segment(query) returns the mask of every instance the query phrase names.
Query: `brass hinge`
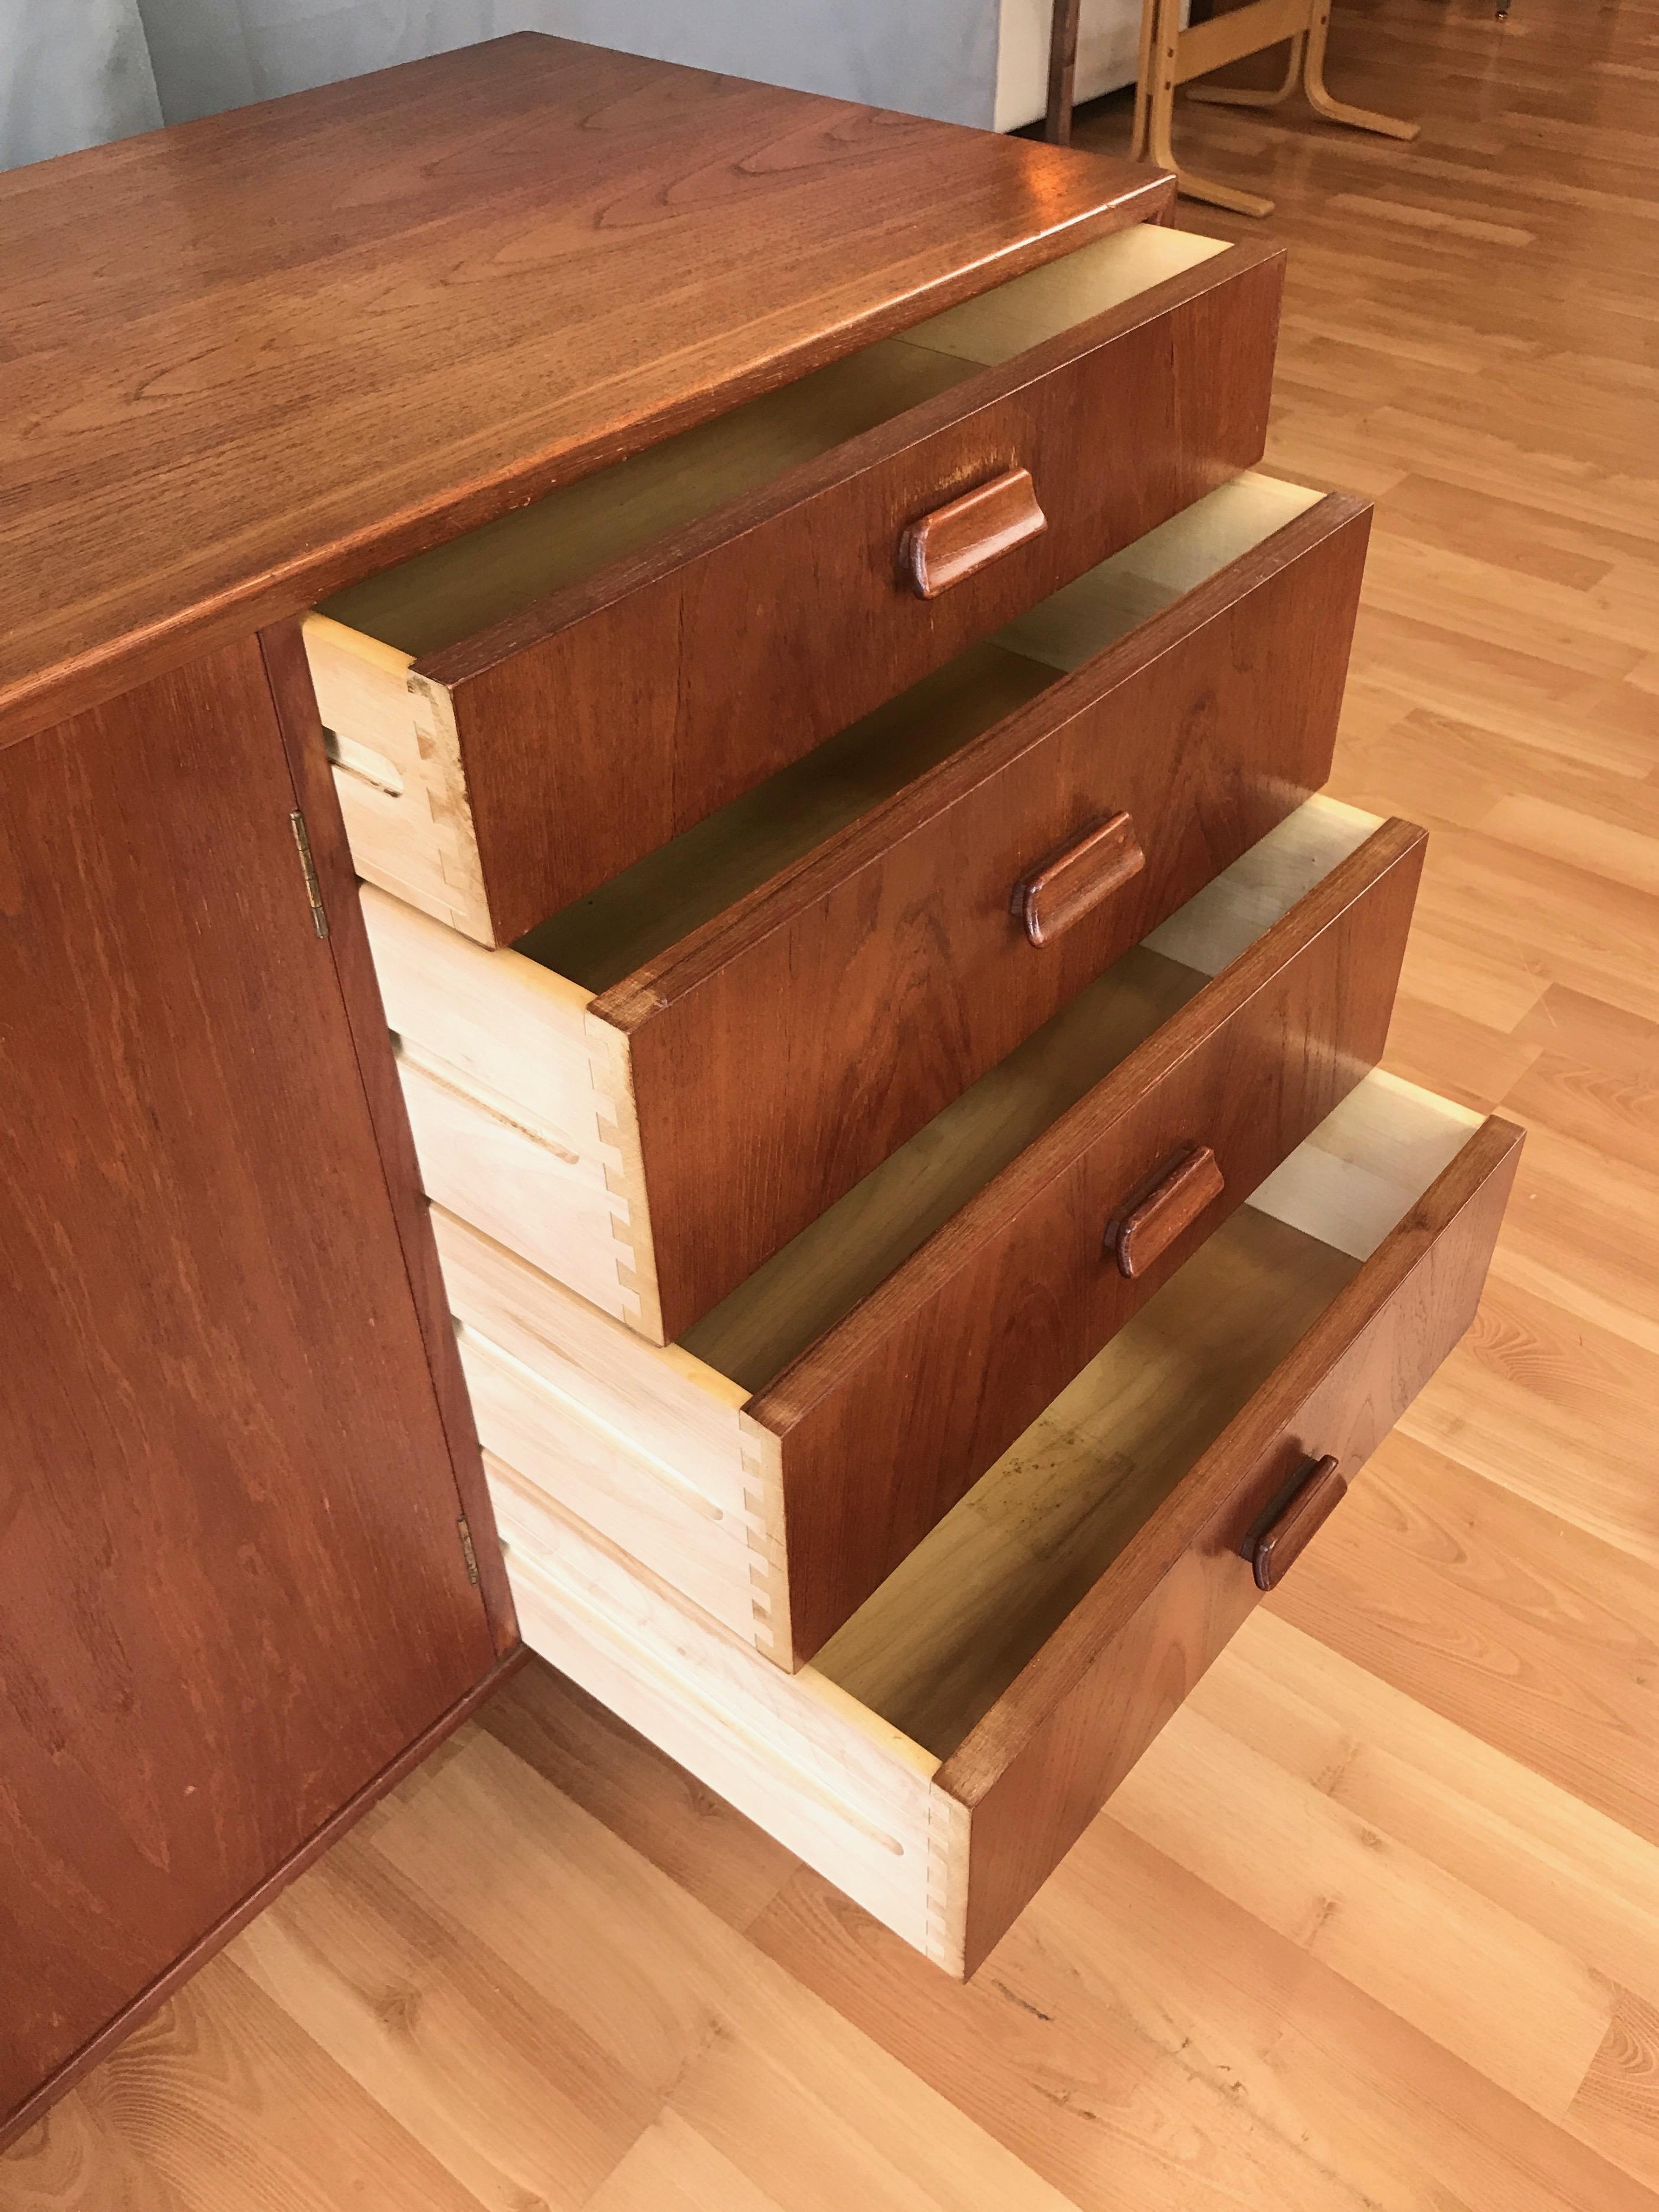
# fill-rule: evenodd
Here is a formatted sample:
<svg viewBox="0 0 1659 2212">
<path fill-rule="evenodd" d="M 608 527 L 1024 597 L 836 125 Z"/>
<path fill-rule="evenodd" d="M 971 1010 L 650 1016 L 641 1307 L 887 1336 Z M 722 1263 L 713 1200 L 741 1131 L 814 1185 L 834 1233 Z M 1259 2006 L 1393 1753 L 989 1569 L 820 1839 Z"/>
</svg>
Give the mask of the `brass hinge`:
<svg viewBox="0 0 1659 2212">
<path fill-rule="evenodd" d="M 457 1526 L 469 1582 L 471 1586 L 477 1587 L 480 1580 L 477 1556 L 467 1518 L 464 1516 L 458 1518 Z"/>
<path fill-rule="evenodd" d="M 301 811 L 295 810 L 290 813 L 290 824 L 301 860 L 315 931 L 318 938 L 326 938 L 330 933 L 306 823 Z"/>
</svg>

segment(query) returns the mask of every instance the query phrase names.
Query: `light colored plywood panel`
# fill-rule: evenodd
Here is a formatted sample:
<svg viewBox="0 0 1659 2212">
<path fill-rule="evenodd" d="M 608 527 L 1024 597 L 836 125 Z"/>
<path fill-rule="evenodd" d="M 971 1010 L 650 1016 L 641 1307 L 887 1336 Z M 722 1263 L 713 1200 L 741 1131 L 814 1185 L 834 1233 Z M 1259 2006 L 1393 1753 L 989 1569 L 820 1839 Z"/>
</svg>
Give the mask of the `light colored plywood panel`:
<svg viewBox="0 0 1659 2212">
<path fill-rule="evenodd" d="M 744 1498 L 743 1455 L 758 1449 L 762 1432 L 740 1415 L 746 1392 L 677 1346 L 655 1347 L 459 1218 L 435 1206 L 431 1216 L 453 1311 L 461 1322 L 494 1340 L 587 1411 L 595 1421 L 626 1435 L 634 1447 L 673 1467 L 726 1513 L 740 1510 Z"/>
<path fill-rule="evenodd" d="M 669 1461 L 646 1457 L 622 1432 L 599 1421 L 530 1367 L 472 1328 L 461 1327 L 458 1341 L 482 1447 L 655 1573 L 665 1576 L 693 1603 L 747 1641 L 756 1638 L 757 1590 L 751 1576 L 748 1525 L 738 1509 L 724 1509 Z"/>
<path fill-rule="evenodd" d="M 362 872 L 416 908 L 458 930 L 489 933 L 477 847 L 448 695 L 410 672 L 410 656 L 318 614 L 303 622 L 304 641 L 354 860 Z"/>
<path fill-rule="evenodd" d="M 598 1149 L 599 1113 L 591 1066 L 586 1011 L 592 994 L 508 949 L 492 951 L 366 883 L 360 896 L 389 1026 L 397 1036 L 455 1079 L 512 1101 L 566 1150 L 590 1155 Z"/>
<path fill-rule="evenodd" d="M 997 643 L 1036 662 L 1068 672 L 1080 666 L 1106 645 L 1261 544 L 1319 501 L 1321 494 L 1249 471 L 1220 487 L 1010 623 L 998 635 Z M 1155 232 L 1121 234 L 1151 238 Z"/>
<path fill-rule="evenodd" d="M 1225 250 L 1225 242 L 1187 230 L 1141 224 L 1080 248 L 1070 255 L 913 326 L 905 333 L 907 342 L 978 364 L 999 364 Z"/>
<path fill-rule="evenodd" d="M 1146 948 L 1207 975 L 1218 973 L 1379 828 L 1378 818 L 1322 795 L 1305 804 L 1214 879 L 1148 937 Z"/>
<path fill-rule="evenodd" d="M 467 1192 L 488 1206 L 485 1188 L 511 1153 L 521 1197 L 476 1217 L 483 1225 L 517 1220 L 531 1249 L 557 1275 L 659 1341 L 662 1328 L 627 1037 L 587 1012 L 592 994 L 510 950 L 490 951 L 367 883 L 361 897 L 389 1024 L 398 1038 L 422 1176 L 429 1196 L 451 1206 Z M 509 1146 L 506 1127 L 526 1141 Z M 569 1237 L 560 1234 L 568 1209 Z"/>
<path fill-rule="evenodd" d="M 1340 1103 L 1297 1151 L 1258 1187 L 1251 1202 L 1256 1210 L 1306 1231 L 1356 1259 L 1365 1260 L 1480 1125 L 1482 1115 L 1381 1071 L 1375 1071 Z"/>
<path fill-rule="evenodd" d="M 497 1516 L 504 1519 L 509 1572 L 526 1642 L 695 1772 L 919 1948 L 928 1948 L 929 1801 L 934 1759 L 810 1668 L 790 1677 L 658 1591 L 584 1531 L 511 1486 L 510 1474 L 496 1487 Z"/>
<path fill-rule="evenodd" d="M 562 1279 L 605 1312 L 638 1322 L 641 1301 L 633 1274 L 624 1200 L 610 1190 L 602 1158 L 574 1152 L 528 1121 L 520 1108 L 506 1101 L 488 1101 L 406 1048 L 398 1054 L 398 1067 L 424 1188 L 434 1201 L 478 1226 L 485 1234 L 556 1261 Z"/>
</svg>

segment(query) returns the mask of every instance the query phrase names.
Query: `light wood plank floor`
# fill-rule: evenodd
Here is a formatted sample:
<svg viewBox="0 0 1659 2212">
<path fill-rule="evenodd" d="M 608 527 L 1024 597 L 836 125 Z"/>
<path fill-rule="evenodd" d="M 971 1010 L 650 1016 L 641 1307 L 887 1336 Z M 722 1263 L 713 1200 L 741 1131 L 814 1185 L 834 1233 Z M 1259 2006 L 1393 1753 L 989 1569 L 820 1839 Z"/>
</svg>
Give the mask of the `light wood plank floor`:
<svg viewBox="0 0 1659 2212">
<path fill-rule="evenodd" d="M 523 1677 L 0 2163 L 5 2212 L 1659 2212 L 1659 13 L 1653 0 L 1518 0 L 1504 27 L 1483 0 L 1343 0 L 1330 69 L 1338 92 L 1425 119 L 1410 148 L 1311 123 L 1188 107 L 1176 135 L 1197 166 L 1274 193 L 1294 251 L 1269 464 L 1285 475 L 1371 494 L 1379 509 L 1336 781 L 1340 796 L 1425 822 L 1434 839 L 1389 1059 L 1396 1070 L 1530 1125 L 1519 1187 L 1480 1325 L 1273 1603 L 1256 1619 L 969 1989 L 948 1985 L 768 1841 L 542 1670 Z M 1122 143 L 1121 101 L 1085 118 L 1085 137 Z M 1183 221 L 1237 236 L 1252 226 L 1188 205 Z"/>
</svg>

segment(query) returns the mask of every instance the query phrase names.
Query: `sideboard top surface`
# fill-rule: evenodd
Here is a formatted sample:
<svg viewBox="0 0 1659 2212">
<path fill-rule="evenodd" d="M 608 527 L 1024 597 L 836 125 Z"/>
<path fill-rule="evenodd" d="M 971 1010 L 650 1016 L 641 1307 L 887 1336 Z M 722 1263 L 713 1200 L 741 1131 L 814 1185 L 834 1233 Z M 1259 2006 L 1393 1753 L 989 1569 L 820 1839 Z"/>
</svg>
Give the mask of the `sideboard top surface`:
<svg viewBox="0 0 1659 2212">
<path fill-rule="evenodd" d="M 108 695 L 228 634 L 291 612 L 337 587 L 1165 204 L 1171 181 L 1134 165 L 732 79 L 528 33 L 0 175 L 0 744 Z"/>
</svg>

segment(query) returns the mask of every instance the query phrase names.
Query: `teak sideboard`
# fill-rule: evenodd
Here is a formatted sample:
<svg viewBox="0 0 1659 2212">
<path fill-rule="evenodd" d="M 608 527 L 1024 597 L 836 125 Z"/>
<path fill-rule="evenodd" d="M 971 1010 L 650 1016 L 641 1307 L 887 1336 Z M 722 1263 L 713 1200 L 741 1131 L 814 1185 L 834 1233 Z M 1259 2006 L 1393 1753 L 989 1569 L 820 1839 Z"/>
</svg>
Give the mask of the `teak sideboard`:
<svg viewBox="0 0 1659 2212">
<path fill-rule="evenodd" d="M 0 639 L 0 1030 L 5 1316 L 0 1508 L 0 2136 L 19 2129 L 532 1650 L 562 1668 L 951 1972 L 972 1972 L 1469 1323 L 1520 1136 L 1379 1072 L 1425 839 L 1325 798 L 1369 512 L 1261 474 L 1282 256 L 1177 230 L 1160 172 L 523 35 L 0 177 L 5 629 Z"/>
</svg>

